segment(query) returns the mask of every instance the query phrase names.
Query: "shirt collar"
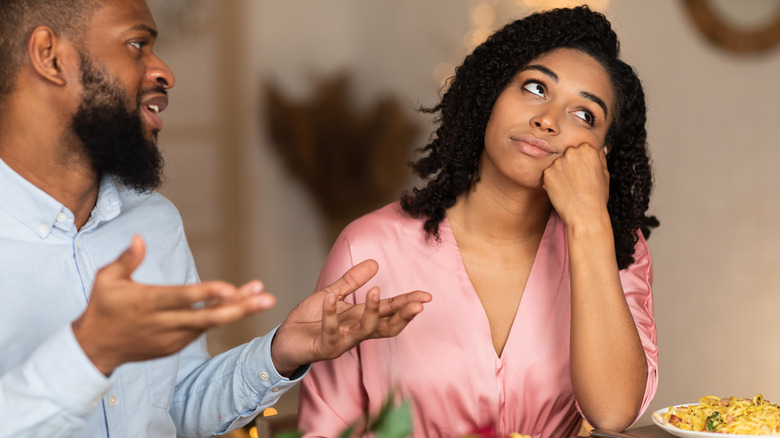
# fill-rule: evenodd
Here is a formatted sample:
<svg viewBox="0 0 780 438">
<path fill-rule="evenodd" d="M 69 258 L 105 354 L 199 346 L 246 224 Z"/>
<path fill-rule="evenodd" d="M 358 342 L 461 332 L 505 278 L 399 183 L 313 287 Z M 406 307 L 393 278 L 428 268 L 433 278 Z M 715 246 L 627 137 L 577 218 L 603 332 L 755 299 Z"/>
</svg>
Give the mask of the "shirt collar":
<svg viewBox="0 0 780 438">
<path fill-rule="evenodd" d="M 109 221 L 120 215 L 122 208 L 122 203 L 119 194 L 119 190 L 112 177 L 108 174 L 104 173 L 101 177 L 101 179 L 97 201 L 89 220 L 82 229 L 83 231 L 97 227 L 100 223 Z"/>
<path fill-rule="evenodd" d="M 37 187 L 10 168 L 4 161 L 0 158 L 0 208 L 30 228 L 42 238 L 47 238 L 53 227 L 66 228 L 73 226 L 74 214 L 61 203 Z M 89 220 L 82 230 L 94 228 L 101 223 L 112 219 L 119 215 L 122 206 L 117 187 L 110 175 L 105 174 L 101 178 L 97 202 Z"/>
</svg>

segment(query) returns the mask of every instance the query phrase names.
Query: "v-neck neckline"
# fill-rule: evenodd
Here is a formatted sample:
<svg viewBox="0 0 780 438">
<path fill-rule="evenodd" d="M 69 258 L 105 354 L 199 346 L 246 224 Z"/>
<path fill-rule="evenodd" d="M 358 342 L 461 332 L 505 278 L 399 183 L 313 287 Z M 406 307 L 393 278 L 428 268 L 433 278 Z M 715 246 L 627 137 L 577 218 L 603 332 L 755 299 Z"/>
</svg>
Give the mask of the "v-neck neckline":
<svg viewBox="0 0 780 438">
<path fill-rule="evenodd" d="M 450 240 L 456 254 L 458 263 L 457 262 L 458 275 L 463 279 L 463 283 L 468 285 L 468 299 L 474 301 L 474 305 L 482 309 L 482 324 L 488 336 L 489 342 L 489 347 L 497 361 L 501 362 L 502 358 L 506 356 L 507 349 L 511 347 L 513 335 L 516 331 L 520 313 L 525 306 L 522 304 L 527 301 L 527 292 L 539 289 L 533 285 L 537 283 L 538 270 L 537 266 L 540 260 L 539 253 L 541 249 L 546 247 L 545 243 L 549 240 L 552 227 L 550 225 L 553 219 L 555 211 L 551 209 L 547 219 L 543 233 L 538 246 L 519 302 L 514 314 L 513 320 L 503 348 L 500 356 L 493 345 L 492 337 L 492 333 L 486 309 L 482 303 L 467 270 L 449 218 L 445 217 L 440 225 L 440 233 L 445 229 L 448 236 L 446 240 Z"/>
</svg>

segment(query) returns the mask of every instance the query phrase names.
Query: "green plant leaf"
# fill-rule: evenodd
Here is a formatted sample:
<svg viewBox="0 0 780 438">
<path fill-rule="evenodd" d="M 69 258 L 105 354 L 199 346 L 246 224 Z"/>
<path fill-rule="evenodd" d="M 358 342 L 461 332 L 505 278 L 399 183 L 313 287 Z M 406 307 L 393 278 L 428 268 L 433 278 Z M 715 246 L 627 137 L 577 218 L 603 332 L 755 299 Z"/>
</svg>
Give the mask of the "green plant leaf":
<svg viewBox="0 0 780 438">
<path fill-rule="evenodd" d="M 410 408 L 409 403 L 405 401 L 397 407 L 387 410 L 378 428 L 375 429 L 377 438 L 405 438 L 410 436 L 412 432 L 412 425 Z"/>
<path fill-rule="evenodd" d="M 369 422 L 367 429 L 367 431 L 376 431 L 380 429 L 383 425 L 388 414 L 394 409 L 393 402 L 394 397 L 392 393 L 390 393 L 387 399 L 383 402 L 383 406 L 377 414 L 377 417 Z"/>
<path fill-rule="evenodd" d="M 372 432 L 376 438 L 406 438 L 410 436 L 413 430 L 410 406 L 408 401 L 403 401 L 399 406 L 394 406 L 394 398 L 391 394 L 383 404 L 375 419 L 368 421 L 369 425 L 366 429 L 366 432 Z M 275 438 L 300 438 L 303 434 L 300 432 L 284 432 L 286 433 L 276 435 Z M 340 434 L 338 438 L 349 438 L 354 434 L 356 426 L 352 425 Z"/>
<path fill-rule="evenodd" d="M 340 438 L 349 438 L 352 434 L 354 432 L 354 428 L 355 427 L 351 426 L 345 430 L 340 436 Z"/>
</svg>

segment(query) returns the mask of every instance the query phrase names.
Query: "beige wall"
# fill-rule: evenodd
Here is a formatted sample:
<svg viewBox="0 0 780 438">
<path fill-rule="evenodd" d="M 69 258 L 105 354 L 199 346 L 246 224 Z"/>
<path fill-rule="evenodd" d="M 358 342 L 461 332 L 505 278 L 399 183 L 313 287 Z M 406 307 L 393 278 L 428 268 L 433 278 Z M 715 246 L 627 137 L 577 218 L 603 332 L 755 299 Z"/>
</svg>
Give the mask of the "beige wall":
<svg viewBox="0 0 780 438">
<path fill-rule="evenodd" d="M 654 293 L 661 360 L 660 385 L 653 407 L 692 401 L 705 394 L 750 396 L 761 391 L 769 400 L 780 401 L 780 379 L 777 375 L 780 351 L 773 339 L 780 301 L 780 147 L 780 119 L 775 112 L 780 99 L 780 47 L 763 57 L 738 58 L 713 49 L 693 29 L 679 2 L 666 0 L 658 2 L 614 1 L 610 12 L 625 47 L 625 56 L 635 65 L 646 85 L 649 104 L 649 139 L 655 164 L 656 189 L 651 207 L 663 224 L 649 242 L 655 265 Z"/>
<path fill-rule="evenodd" d="M 291 307 L 311 291 L 328 248 L 319 216 L 300 184 L 288 176 L 266 144 L 259 105 L 261 81 L 274 80 L 292 96 L 306 97 L 311 79 L 345 69 L 354 71 L 358 104 L 391 91 L 411 108 L 435 102 L 438 90 L 431 73 L 437 64 L 463 55 L 461 39 L 471 26 L 468 14 L 477 1 L 426 0 L 328 1 L 284 0 L 201 0 L 203 28 L 197 33 L 166 33 L 166 21 L 158 19 L 163 37 L 158 51 L 178 74 L 161 139 L 167 154 L 170 182 L 163 191 L 180 207 L 203 279 L 226 278 L 237 282 L 260 277 L 279 298 L 277 309 L 210 335 L 215 353 L 266 331 L 281 322 Z M 624 57 L 637 69 L 645 84 L 649 108 L 649 140 L 655 167 L 656 187 L 651 208 L 662 224 L 649 241 L 655 265 L 655 299 L 661 366 L 659 391 L 651 408 L 692 401 L 705 394 L 750 396 L 759 391 L 772 401 L 780 401 L 780 380 L 776 372 L 780 357 L 774 331 L 780 300 L 780 144 L 780 48 L 760 57 L 736 57 L 712 48 L 694 30 L 679 0 L 613 0 L 606 12 L 622 40 Z M 504 7 L 500 22 L 523 12 Z M 160 11 L 160 3 L 175 0 L 150 0 L 153 10 Z"/>
</svg>

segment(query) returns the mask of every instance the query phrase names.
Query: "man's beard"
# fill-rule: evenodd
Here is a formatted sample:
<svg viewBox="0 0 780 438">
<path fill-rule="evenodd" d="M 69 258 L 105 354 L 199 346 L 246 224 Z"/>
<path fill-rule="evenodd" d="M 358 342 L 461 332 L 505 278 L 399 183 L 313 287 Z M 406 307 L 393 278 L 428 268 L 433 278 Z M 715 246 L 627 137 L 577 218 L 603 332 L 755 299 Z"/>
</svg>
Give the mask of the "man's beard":
<svg viewBox="0 0 780 438">
<path fill-rule="evenodd" d="M 72 131 L 81 142 L 95 169 L 99 172 L 111 174 L 122 184 L 140 193 L 149 192 L 159 187 L 162 183 L 163 158 L 156 144 L 157 132 L 154 133 L 155 140 L 148 140 L 144 134 L 144 127 L 140 113 L 142 96 L 151 92 L 166 94 L 165 88 L 159 87 L 140 91 L 133 109 L 124 95 L 118 80 L 111 78 L 105 68 L 85 54 L 80 55 L 81 78 L 84 89 L 79 106 L 72 119 Z"/>
</svg>

